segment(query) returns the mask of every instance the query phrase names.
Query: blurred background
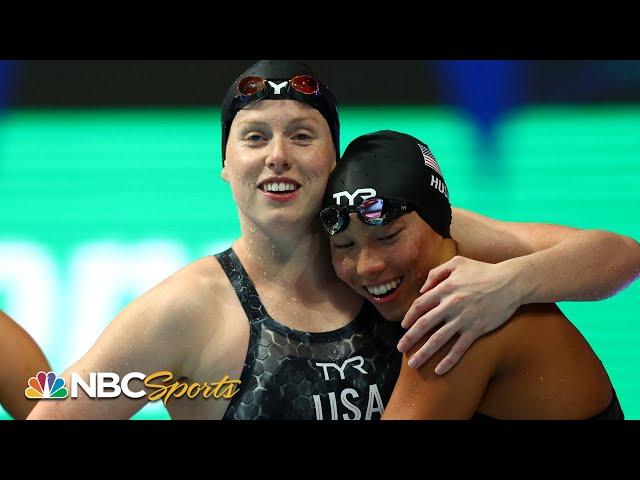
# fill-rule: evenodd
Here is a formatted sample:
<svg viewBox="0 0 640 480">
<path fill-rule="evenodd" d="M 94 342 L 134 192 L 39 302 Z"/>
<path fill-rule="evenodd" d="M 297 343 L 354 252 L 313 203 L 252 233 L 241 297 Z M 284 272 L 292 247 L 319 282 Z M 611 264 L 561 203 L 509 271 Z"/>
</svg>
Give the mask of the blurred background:
<svg viewBox="0 0 640 480">
<path fill-rule="evenodd" d="M 229 187 L 218 177 L 221 166 L 219 104 L 229 84 L 255 60 L 238 61 L 0 61 L 0 306 L 32 335 L 44 351 L 57 374 L 86 352 L 109 322 L 130 301 L 195 258 L 224 250 L 239 234 L 239 223 Z M 640 61 L 319 61 L 307 61 L 339 98 L 342 128 L 341 151 L 356 136 L 379 129 L 396 129 L 425 140 L 440 163 L 448 184 L 452 204 L 498 219 L 556 223 L 582 228 L 606 229 L 640 240 Z M 640 419 L 640 281 L 613 297 L 597 303 L 567 302 L 559 306 L 584 335 L 607 368 L 628 419 Z M 157 401 L 144 409 L 133 418 L 169 418 Z M 0 419 L 11 418 L 0 406 Z"/>
</svg>

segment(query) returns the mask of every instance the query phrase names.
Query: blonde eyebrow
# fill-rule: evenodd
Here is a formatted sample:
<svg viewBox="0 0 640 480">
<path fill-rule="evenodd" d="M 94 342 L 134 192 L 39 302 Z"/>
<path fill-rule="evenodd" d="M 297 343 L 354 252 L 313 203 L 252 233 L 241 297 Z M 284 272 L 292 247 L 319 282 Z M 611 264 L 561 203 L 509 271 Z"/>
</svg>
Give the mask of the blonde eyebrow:
<svg viewBox="0 0 640 480">
<path fill-rule="evenodd" d="M 271 126 L 269 123 L 261 121 L 246 120 L 240 122 L 240 132 L 243 134 L 248 131 L 257 129 L 260 130 L 270 130 Z"/>
<path fill-rule="evenodd" d="M 299 117 L 295 118 L 288 122 L 288 125 L 294 125 L 302 123 L 311 122 L 315 124 L 318 124 L 318 119 L 310 116 L 308 117 Z"/>
</svg>

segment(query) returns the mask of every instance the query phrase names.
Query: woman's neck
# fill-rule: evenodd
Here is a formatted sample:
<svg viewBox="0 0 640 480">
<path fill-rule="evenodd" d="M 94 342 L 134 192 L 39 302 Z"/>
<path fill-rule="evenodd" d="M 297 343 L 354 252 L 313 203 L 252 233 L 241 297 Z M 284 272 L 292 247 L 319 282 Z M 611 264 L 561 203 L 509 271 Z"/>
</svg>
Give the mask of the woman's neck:
<svg viewBox="0 0 640 480">
<path fill-rule="evenodd" d="M 445 239 L 441 237 L 441 243 L 439 247 L 440 248 L 434 249 L 434 254 L 428 260 L 428 265 L 429 269 L 432 269 L 447 262 L 449 260 L 458 254 L 458 245 L 453 239 L 449 238 Z"/>
<path fill-rule="evenodd" d="M 249 275 L 259 282 L 263 277 L 270 282 L 293 288 L 317 287 L 330 285 L 335 286 L 341 283 L 332 269 L 329 243 L 319 229 L 298 229 L 292 225 L 284 235 L 281 230 L 276 234 L 272 231 L 268 232 L 255 225 L 243 224 L 242 235 L 232 246 L 238 255 Z"/>
</svg>

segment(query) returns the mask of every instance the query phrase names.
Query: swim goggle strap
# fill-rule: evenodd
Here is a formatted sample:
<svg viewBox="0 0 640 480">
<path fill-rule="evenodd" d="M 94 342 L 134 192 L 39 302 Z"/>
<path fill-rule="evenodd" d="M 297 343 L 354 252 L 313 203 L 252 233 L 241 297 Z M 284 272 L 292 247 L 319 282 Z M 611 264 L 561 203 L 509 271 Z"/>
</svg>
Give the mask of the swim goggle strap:
<svg viewBox="0 0 640 480">
<path fill-rule="evenodd" d="M 257 76 L 248 76 L 241 79 L 237 85 L 237 93 L 234 99 L 236 109 L 240 109 L 249 104 L 268 97 L 272 98 L 276 95 L 284 94 L 285 97 L 307 102 L 312 101 L 314 97 L 320 97 L 321 87 L 320 82 L 311 75 L 299 75 L 285 81 L 270 80 Z"/>
<path fill-rule="evenodd" d="M 351 213 L 357 213 L 360 220 L 365 224 L 375 226 L 385 225 L 389 223 L 400 216 L 415 210 L 411 204 L 405 201 L 379 197 L 373 197 L 364 201 L 358 206 L 347 206 L 333 205 L 323 209 L 320 213 L 321 221 L 326 232 L 331 236 L 343 231 L 348 227 Z"/>
</svg>

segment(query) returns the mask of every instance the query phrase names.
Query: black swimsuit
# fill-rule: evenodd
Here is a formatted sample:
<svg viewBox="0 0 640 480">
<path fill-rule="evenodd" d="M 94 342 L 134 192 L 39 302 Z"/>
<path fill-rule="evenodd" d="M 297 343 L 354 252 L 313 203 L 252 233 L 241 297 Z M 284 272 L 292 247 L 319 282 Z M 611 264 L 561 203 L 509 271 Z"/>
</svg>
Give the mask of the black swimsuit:
<svg viewBox="0 0 640 480">
<path fill-rule="evenodd" d="M 370 303 L 365 302 L 358 316 L 346 326 L 331 332 L 311 333 L 294 330 L 279 323 L 267 313 L 250 278 L 232 248 L 216 256 L 232 284 L 250 323 L 250 340 L 241 378 L 240 391 L 232 398 L 223 419 L 273 419 L 352 420 L 379 419 L 390 397 L 399 373 L 402 357 L 395 347 L 403 332 L 399 323 L 385 321 Z"/>
<path fill-rule="evenodd" d="M 241 378 L 240 391 L 231 399 L 223 419 L 253 419 L 344 420 L 379 419 L 391 395 L 400 370 L 402 356 L 395 347 L 403 332 L 398 322 L 386 322 L 369 302 L 365 302 L 358 316 L 346 326 L 332 332 L 314 333 L 298 331 L 280 324 L 267 313 L 251 280 L 233 250 L 229 249 L 216 256 L 232 285 L 248 318 L 250 325 L 250 338 Z M 588 420 L 611 419 L 625 419 L 614 390 L 613 398 L 606 410 Z M 496 420 L 476 412 L 472 420 Z"/>
</svg>

